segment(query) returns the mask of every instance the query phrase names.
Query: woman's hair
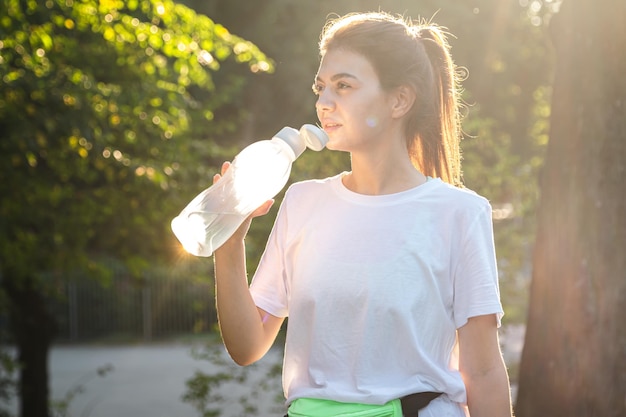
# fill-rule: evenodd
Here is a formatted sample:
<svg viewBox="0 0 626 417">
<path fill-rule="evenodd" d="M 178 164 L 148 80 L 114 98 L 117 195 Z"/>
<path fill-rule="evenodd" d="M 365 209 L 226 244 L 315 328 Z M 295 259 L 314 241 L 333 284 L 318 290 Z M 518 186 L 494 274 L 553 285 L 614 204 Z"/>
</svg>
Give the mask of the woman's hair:
<svg viewBox="0 0 626 417">
<path fill-rule="evenodd" d="M 441 28 L 433 24 L 423 22 L 417 23 L 382 12 L 350 14 L 328 21 L 322 32 L 319 47 L 321 57 L 329 50 L 345 49 L 362 55 L 371 63 L 379 78 L 382 88 L 389 91 L 404 85 L 414 89 L 416 99 L 406 121 L 407 148 L 414 165 L 425 175 L 437 177 L 453 185 L 461 186 L 461 171 L 459 142 L 461 138 L 459 104 L 459 93 L 457 71 L 450 54 L 446 36 Z"/>
</svg>

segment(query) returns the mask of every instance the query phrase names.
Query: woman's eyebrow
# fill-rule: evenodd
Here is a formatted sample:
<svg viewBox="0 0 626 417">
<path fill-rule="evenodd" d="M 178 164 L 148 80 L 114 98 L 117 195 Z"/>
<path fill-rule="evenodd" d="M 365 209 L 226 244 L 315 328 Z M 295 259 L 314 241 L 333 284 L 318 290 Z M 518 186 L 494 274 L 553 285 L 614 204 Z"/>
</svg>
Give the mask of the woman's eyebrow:
<svg viewBox="0 0 626 417">
<path fill-rule="evenodd" d="M 348 73 L 339 73 L 332 76 L 331 75 L 330 81 L 333 82 L 339 79 L 346 78 L 351 78 L 356 80 L 358 79 L 355 75 Z M 319 76 L 318 74 L 316 77 L 316 81 L 323 81 Z"/>
</svg>

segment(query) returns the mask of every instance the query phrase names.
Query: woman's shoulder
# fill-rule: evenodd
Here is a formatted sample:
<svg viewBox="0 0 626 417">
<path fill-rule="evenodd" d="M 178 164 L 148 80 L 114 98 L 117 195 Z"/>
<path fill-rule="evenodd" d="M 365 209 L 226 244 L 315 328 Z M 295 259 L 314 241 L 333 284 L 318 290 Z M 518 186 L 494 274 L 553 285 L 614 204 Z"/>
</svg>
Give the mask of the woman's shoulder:
<svg viewBox="0 0 626 417">
<path fill-rule="evenodd" d="M 339 180 L 339 176 L 320 179 L 313 179 L 295 182 L 290 185 L 287 189 L 281 204 L 284 210 L 291 212 L 306 213 L 322 204 L 328 204 L 333 201 L 334 187 L 333 183 Z"/>
<path fill-rule="evenodd" d="M 491 210 L 491 206 L 489 200 L 472 189 L 462 186 L 461 187 L 452 185 L 439 180 L 435 180 L 438 182 L 438 186 L 433 190 L 433 196 L 441 199 L 446 203 L 454 207 L 462 208 L 466 210 L 473 211 Z"/>
</svg>

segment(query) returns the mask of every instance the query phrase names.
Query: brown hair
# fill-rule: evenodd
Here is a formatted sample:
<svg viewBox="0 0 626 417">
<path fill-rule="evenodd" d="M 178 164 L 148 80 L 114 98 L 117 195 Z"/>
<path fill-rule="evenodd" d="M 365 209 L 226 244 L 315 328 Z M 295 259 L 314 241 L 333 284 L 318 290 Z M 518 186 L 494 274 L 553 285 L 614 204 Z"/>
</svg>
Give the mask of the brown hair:
<svg viewBox="0 0 626 417">
<path fill-rule="evenodd" d="M 407 148 L 414 165 L 425 175 L 437 177 L 453 185 L 461 186 L 461 171 L 459 142 L 461 138 L 457 71 L 451 57 L 445 33 L 441 28 L 433 24 L 423 22 L 417 23 L 382 12 L 354 13 L 328 21 L 321 34 L 319 48 L 322 58 L 329 49 L 345 49 L 362 55 L 372 64 L 379 78 L 382 88 L 389 91 L 403 85 L 412 87 L 416 94 L 416 99 L 406 121 Z"/>
</svg>

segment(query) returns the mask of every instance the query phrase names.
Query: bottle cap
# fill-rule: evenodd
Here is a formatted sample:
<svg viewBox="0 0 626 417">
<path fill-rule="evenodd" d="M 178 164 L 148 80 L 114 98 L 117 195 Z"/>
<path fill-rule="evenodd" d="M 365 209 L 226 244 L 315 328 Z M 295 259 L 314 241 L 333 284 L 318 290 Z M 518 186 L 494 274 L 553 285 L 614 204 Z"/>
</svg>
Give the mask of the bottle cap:
<svg viewBox="0 0 626 417">
<path fill-rule="evenodd" d="M 304 124 L 300 129 L 299 134 L 303 137 L 307 147 L 315 151 L 321 151 L 326 145 L 329 139 L 327 135 L 323 130 L 316 126 L 311 124 Z"/>
<path fill-rule="evenodd" d="M 323 130 L 316 126 L 311 124 L 306 124 L 301 127 L 299 131 L 290 127 L 285 127 L 278 132 L 274 137 L 280 138 L 290 146 L 293 151 L 296 159 L 304 152 L 307 147 L 316 151 L 321 151 L 325 146 L 329 139 L 327 135 Z"/>
</svg>

